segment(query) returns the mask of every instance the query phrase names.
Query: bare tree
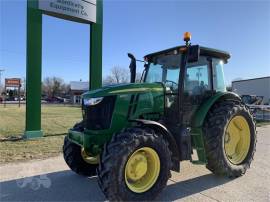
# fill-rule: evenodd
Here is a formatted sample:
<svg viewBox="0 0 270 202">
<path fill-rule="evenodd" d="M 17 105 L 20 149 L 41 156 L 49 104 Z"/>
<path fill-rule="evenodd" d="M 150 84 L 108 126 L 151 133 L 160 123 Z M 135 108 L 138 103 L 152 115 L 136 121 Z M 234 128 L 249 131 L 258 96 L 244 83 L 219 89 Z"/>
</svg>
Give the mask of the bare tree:
<svg viewBox="0 0 270 202">
<path fill-rule="evenodd" d="M 43 81 L 42 87 L 43 93 L 45 93 L 48 97 L 52 97 L 56 96 L 63 93 L 62 92 L 62 91 L 65 84 L 64 83 L 63 79 L 56 77 L 46 77 Z"/>
<path fill-rule="evenodd" d="M 110 76 L 109 74 L 108 76 L 104 79 L 104 82 L 103 80 L 104 85 L 115 84 L 124 83 L 128 83 L 129 81 L 129 73 L 128 69 L 123 68 L 118 66 L 114 66 L 111 70 Z"/>
<path fill-rule="evenodd" d="M 142 74 L 139 72 L 138 73 L 137 71 L 136 76 L 135 82 L 138 83 L 141 81 Z"/>
<path fill-rule="evenodd" d="M 71 85 L 67 84 L 64 83 L 61 87 L 61 92 L 64 96 L 65 95 L 69 94 L 71 89 L 70 90 L 70 86 Z"/>
</svg>

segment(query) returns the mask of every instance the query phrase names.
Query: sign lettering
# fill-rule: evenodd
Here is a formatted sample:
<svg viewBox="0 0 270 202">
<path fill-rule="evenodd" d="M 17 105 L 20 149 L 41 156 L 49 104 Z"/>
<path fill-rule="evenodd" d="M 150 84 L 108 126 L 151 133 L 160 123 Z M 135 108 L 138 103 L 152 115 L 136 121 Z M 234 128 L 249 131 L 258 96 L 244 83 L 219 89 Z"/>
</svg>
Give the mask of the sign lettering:
<svg viewBox="0 0 270 202">
<path fill-rule="evenodd" d="M 21 80 L 18 78 L 7 78 L 9 79 L 5 79 L 5 87 L 20 87 L 21 85 Z"/>
<path fill-rule="evenodd" d="M 51 12 L 62 15 L 67 16 L 74 17 L 88 21 L 95 23 L 96 21 L 96 0 L 39 0 L 39 9 L 45 11 Z"/>
</svg>

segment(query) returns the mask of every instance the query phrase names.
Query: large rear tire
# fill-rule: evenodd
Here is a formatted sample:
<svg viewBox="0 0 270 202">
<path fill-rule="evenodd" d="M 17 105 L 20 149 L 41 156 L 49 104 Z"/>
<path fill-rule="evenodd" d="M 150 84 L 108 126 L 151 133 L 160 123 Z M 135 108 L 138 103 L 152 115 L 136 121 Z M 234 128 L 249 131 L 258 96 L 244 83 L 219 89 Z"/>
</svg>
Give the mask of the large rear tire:
<svg viewBox="0 0 270 202">
<path fill-rule="evenodd" d="M 99 186 L 109 201 L 142 201 L 153 200 L 162 190 L 165 186 L 170 176 L 170 170 L 172 166 L 171 159 L 171 153 L 168 147 L 168 143 L 162 138 L 162 135 L 156 134 L 153 130 L 146 128 L 140 128 L 136 127 L 127 129 L 113 136 L 111 142 L 105 145 L 98 171 Z"/>
<path fill-rule="evenodd" d="M 256 128 L 253 117 L 247 107 L 242 103 L 234 101 L 224 101 L 217 103 L 212 107 L 207 116 L 204 125 L 204 136 L 205 148 L 207 159 L 207 163 L 206 167 L 215 174 L 220 175 L 224 175 L 230 177 L 237 177 L 243 175 L 250 166 L 252 160 L 256 149 Z"/>
<path fill-rule="evenodd" d="M 80 175 L 91 177 L 89 176 L 95 176 L 96 174 L 96 169 L 98 166 L 98 164 L 92 163 L 94 164 L 87 163 L 87 162 L 86 158 L 83 158 L 84 154 L 84 150 L 78 145 L 77 145 L 69 140 L 68 137 L 65 137 L 64 142 L 63 149 L 63 153 L 64 159 L 67 164 L 71 170 Z"/>
</svg>

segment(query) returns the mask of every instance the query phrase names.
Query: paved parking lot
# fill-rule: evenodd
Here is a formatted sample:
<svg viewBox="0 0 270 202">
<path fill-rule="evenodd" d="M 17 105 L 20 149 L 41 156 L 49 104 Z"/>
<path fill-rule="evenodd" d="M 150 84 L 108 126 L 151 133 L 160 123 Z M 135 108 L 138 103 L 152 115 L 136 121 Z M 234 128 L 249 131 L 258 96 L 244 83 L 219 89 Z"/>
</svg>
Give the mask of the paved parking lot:
<svg viewBox="0 0 270 202">
<path fill-rule="evenodd" d="M 231 180 L 213 175 L 203 166 L 197 166 L 187 162 L 181 163 L 181 173 L 173 173 L 166 189 L 162 192 L 157 200 L 162 201 L 270 201 L 270 125 L 258 128 L 258 138 L 257 149 L 254 160 L 251 167 L 243 177 Z M 105 200 L 103 195 L 98 186 L 96 178 L 85 178 L 77 175 L 70 171 L 65 164 L 61 156 L 44 160 L 34 161 L 23 163 L 0 165 L 0 192 L 1 196 L 0 201 L 101 201 Z"/>
</svg>

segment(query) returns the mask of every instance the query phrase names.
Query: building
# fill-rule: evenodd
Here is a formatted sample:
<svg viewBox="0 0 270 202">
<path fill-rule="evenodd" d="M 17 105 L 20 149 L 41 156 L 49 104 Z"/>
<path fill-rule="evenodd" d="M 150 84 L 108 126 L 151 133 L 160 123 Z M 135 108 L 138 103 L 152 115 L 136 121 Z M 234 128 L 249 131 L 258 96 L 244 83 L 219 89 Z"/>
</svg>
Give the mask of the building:
<svg viewBox="0 0 270 202">
<path fill-rule="evenodd" d="M 270 76 L 266 77 L 256 78 L 250 79 L 233 81 L 232 84 L 232 91 L 240 95 L 250 95 L 263 96 L 263 104 L 270 104 Z"/>
<path fill-rule="evenodd" d="M 89 87 L 89 82 L 76 81 L 72 81 L 70 82 L 71 98 L 71 102 L 74 104 L 81 104 L 81 96 L 84 92 L 88 91 Z"/>
</svg>

